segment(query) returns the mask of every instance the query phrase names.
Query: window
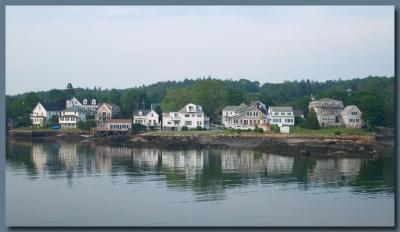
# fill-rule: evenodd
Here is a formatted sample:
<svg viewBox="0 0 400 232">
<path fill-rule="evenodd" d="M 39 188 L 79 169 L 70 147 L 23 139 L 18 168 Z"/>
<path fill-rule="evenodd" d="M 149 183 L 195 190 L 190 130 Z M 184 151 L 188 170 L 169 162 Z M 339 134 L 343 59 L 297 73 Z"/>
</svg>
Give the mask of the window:
<svg viewBox="0 0 400 232">
<path fill-rule="evenodd" d="M 188 126 L 192 125 L 192 121 L 185 121 L 185 125 Z"/>
<path fill-rule="evenodd" d="M 285 113 L 283 112 L 281 112 L 281 115 L 285 115 Z"/>
<path fill-rule="evenodd" d="M 357 123 L 358 121 L 359 123 L 359 119 L 355 119 Z"/>
<path fill-rule="evenodd" d="M 185 114 L 185 117 L 190 117 L 190 115 L 189 114 Z"/>
<path fill-rule="evenodd" d="M 167 124 L 171 124 L 170 120 L 169 122 L 168 120 Z"/>
<path fill-rule="evenodd" d="M 197 114 L 197 117 L 202 117 L 202 114 Z"/>
</svg>

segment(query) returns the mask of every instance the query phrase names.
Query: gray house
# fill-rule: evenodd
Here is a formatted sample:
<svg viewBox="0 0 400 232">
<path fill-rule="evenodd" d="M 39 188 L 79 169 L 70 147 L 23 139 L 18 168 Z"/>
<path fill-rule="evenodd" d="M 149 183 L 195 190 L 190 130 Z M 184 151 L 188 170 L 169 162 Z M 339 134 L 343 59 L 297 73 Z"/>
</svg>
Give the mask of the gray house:
<svg viewBox="0 0 400 232">
<path fill-rule="evenodd" d="M 319 123 L 321 127 L 340 127 L 341 125 L 341 117 L 340 113 L 342 112 L 344 106 L 343 105 L 342 101 L 326 98 L 325 98 L 315 101 L 311 101 L 309 104 L 309 110 L 314 109 L 316 113 Z"/>
</svg>

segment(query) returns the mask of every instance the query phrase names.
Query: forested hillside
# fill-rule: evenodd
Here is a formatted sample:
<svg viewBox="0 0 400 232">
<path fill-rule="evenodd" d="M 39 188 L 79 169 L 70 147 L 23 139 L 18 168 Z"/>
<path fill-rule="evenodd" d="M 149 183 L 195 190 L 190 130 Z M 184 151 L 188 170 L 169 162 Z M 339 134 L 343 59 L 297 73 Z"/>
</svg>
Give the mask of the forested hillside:
<svg viewBox="0 0 400 232">
<path fill-rule="evenodd" d="M 88 89 L 79 88 L 59 90 L 53 89 L 48 91 L 32 92 L 11 96 L 6 96 L 6 111 L 7 119 L 20 120 L 22 127 L 30 124 L 29 115 L 38 101 L 58 104 L 61 108 L 65 108 L 65 100 L 74 96 L 81 100 L 85 98 L 90 99 L 94 98 L 101 102 L 114 103 L 121 106 L 122 113 L 126 117 L 130 117 L 132 111 L 138 107 L 143 108 L 143 102 L 145 107 L 149 108 L 151 103 L 160 103 L 163 111 L 173 111 L 178 110 L 189 102 L 202 105 L 205 112 L 214 123 L 218 123 L 221 110 L 227 105 L 235 105 L 243 102 L 248 103 L 253 100 L 260 100 L 268 106 L 292 106 L 296 109 L 301 109 L 307 114 L 311 93 L 318 99 L 326 97 L 342 100 L 345 105 L 356 104 L 363 112 L 363 116 L 370 124 L 384 126 L 394 126 L 395 120 L 395 82 L 394 77 L 370 77 L 347 80 L 335 80 L 323 82 L 318 82 L 309 80 L 295 81 L 287 81 L 278 84 L 266 83 L 262 85 L 258 82 L 254 82 L 243 79 L 236 81 L 207 78 L 192 80 L 159 82 L 151 85 L 124 89 L 102 89 L 98 88 Z"/>
</svg>

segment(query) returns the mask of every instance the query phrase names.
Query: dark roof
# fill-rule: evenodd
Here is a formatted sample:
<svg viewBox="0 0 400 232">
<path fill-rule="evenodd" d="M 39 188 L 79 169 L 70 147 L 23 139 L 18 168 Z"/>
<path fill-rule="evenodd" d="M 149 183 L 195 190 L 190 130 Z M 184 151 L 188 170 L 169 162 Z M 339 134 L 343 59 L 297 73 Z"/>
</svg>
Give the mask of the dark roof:
<svg viewBox="0 0 400 232">
<path fill-rule="evenodd" d="M 140 116 L 139 113 L 139 111 L 142 111 L 142 116 L 145 116 L 152 110 L 148 109 L 143 109 L 139 110 L 135 110 L 133 113 L 134 116 Z"/>
<path fill-rule="evenodd" d="M 304 112 L 301 110 L 293 110 L 294 116 L 299 116 L 304 115 Z"/>
<path fill-rule="evenodd" d="M 57 105 L 58 104 L 52 103 L 41 103 L 41 104 L 46 110 L 47 111 L 60 111 L 61 109 L 62 108 Z"/>
<path fill-rule="evenodd" d="M 267 115 L 267 110 L 264 104 L 258 101 L 253 101 L 250 106 L 254 106 L 264 114 Z"/>
</svg>

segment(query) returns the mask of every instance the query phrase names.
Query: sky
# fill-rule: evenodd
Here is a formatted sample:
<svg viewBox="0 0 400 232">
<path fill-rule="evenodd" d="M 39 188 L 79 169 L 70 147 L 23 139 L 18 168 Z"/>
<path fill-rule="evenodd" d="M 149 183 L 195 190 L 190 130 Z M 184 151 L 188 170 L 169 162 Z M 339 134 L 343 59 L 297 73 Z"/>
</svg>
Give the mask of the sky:
<svg viewBox="0 0 400 232">
<path fill-rule="evenodd" d="M 394 6 L 389 6 L 6 6 L 6 94 L 16 94 L 24 92 L 66 88 L 67 83 L 72 83 L 74 87 L 127 88 L 155 83 L 159 81 L 180 80 L 187 78 L 208 77 L 237 80 L 243 78 L 262 83 L 278 83 L 288 80 L 312 79 L 318 81 L 359 78 L 371 75 L 384 76 L 394 76 Z"/>
</svg>

